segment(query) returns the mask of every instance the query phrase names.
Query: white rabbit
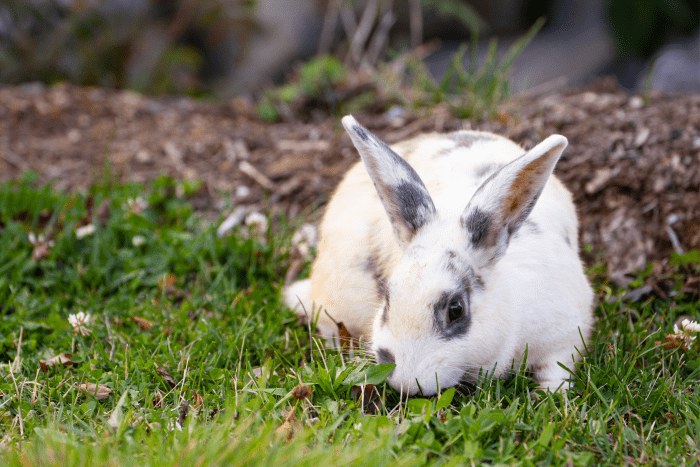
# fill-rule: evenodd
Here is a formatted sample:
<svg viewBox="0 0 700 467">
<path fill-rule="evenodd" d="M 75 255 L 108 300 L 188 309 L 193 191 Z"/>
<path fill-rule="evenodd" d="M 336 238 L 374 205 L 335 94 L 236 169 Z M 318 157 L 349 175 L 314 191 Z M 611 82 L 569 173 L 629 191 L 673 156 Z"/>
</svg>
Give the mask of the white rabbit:
<svg viewBox="0 0 700 467">
<path fill-rule="evenodd" d="M 341 120 L 365 163 L 355 165 L 345 176 L 328 205 L 321 225 L 319 250 L 310 278 L 291 285 L 284 292 L 285 300 L 301 319 L 316 319 L 319 332 L 327 338 L 337 334 L 337 322 L 343 322 L 352 336 L 369 341 L 378 361 L 397 365 L 387 381 L 401 393 L 430 395 L 465 381 L 476 382 L 480 369 L 497 377 L 507 377 L 527 352 L 527 364 L 540 388 L 556 391 L 570 375 L 557 362 L 572 368 L 591 332 L 593 295 L 578 255 L 578 223 L 570 192 L 551 173 L 568 141 L 561 135 L 552 135 L 527 152 L 512 141 L 487 132 L 464 131 L 425 135 L 397 144 L 392 149 L 357 123 L 351 115 Z"/>
</svg>

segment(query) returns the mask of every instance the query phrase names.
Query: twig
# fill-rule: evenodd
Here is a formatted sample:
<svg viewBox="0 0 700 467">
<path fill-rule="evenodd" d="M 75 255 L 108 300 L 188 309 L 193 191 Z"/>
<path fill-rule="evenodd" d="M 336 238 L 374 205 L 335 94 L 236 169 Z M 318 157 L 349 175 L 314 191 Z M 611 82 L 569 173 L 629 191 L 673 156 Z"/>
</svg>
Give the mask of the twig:
<svg viewBox="0 0 700 467">
<path fill-rule="evenodd" d="M 23 387 L 19 388 L 16 379 L 14 375 L 15 370 L 21 365 L 21 361 L 20 357 L 22 341 L 23 333 L 23 326 L 20 329 L 20 334 L 17 349 L 17 354 L 13 363 L 10 368 L 10 375 L 12 379 L 14 385 L 17 392 L 18 408 L 17 416 L 19 420 L 20 428 L 20 434 L 24 437 L 24 431 L 23 420 L 21 412 L 21 402 Z"/>
<path fill-rule="evenodd" d="M 27 169 L 28 165 L 24 159 L 8 149 L 4 149 L 6 150 L 0 151 L 0 157 L 9 164 L 14 166 L 16 168 L 22 170 Z"/>
<path fill-rule="evenodd" d="M 422 12 L 420 4 L 420 0 L 409 0 L 409 12 L 410 30 L 411 44 L 412 48 L 418 47 L 422 44 L 423 38 L 423 21 Z"/>
<path fill-rule="evenodd" d="M 329 53 L 335 33 L 340 11 L 340 0 L 330 0 L 324 19 L 321 34 L 319 41 L 318 54 L 320 55 L 324 55 Z"/>
<path fill-rule="evenodd" d="M 357 26 L 357 22 L 353 8 L 352 4 L 349 0 L 344 0 L 340 12 L 343 27 L 348 38 L 352 38 L 356 32 Z"/>
<path fill-rule="evenodd" d="M 388 41 L 388 36 L 391 29 L 395 23 L 396 19 L 392 11 L 388 10 L 383 16 L 378 27 L 373 36 L 368 49 L 367 58 L 368 63 L 373 66 L 378 60 L 380 55 L 385 48 Z"/>
<path fill-rule="evenodd" d="M 310 342 L 310 356 L 311 364 L 313 364 L 313 337 L 311 327 L 311 319 L 303 303 L 299 297 L 298 294 L 296 297 L 300 304 L 306 316 Z"/>
<path fill-rule="evenodd" d="M 367 4 L 363 13 L 356 31 L 352 39 L 348 54 L 348 58 L 354 66 L 360 64 L 361 52 L 369 36 L 378 12 L 378 4 L 379 0 L 368 0 Z"/>
<path fill-rule="evenodd" d="M 675 252 L 680 255 L 681 255 L 685 252 L 684 251 L 676 234 L 672 228 L 668 225 L 666 227 L 666 231 L 669 237 Z"/>
<path fill-rule="evenodd" d="M 275 189 L 275 184 L 265 175 L 253 166 L 253 165 L 246 161 L 241 161 L 239 164 L 239 170 L 247 175 L 262 187 L 271 191 Z"/>
</svg>

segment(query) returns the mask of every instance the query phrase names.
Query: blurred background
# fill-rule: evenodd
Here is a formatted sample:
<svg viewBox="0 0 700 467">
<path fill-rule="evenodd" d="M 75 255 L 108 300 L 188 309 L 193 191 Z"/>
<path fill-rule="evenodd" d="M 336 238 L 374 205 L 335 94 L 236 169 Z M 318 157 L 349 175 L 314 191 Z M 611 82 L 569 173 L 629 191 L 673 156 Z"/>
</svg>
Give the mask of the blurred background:
<svg viewBox="0 0 700 467">
<path fill-rule="evenodd" d="M 586 85 L 601 75 L 612 75 L 622 89 L 700 92 L 700 1 L 691 0 L 387 0 L 4 0 L 0 5 L 0 84 L 67 81 L 75 84 L 127 88 L 150 94 L 184 94 L 201 97 L 224 98 L 240 95 L 258 96 L 263 89 L 291 80 L 301 63 L 330 53 L 334 59 L 321 65 L 331 76 L 336 65 L 340 73 L 365 69 L 368 73 L 409 54 L 414 68 L 404 62 L 398 73 L 416 73 L 418 69 L 441 81 L 460 53 L 462 67 L 484 62 L 494 55 L 513 62 L 508 71 L 512 90 L 528 92 Z M 516 39 L 528 34 L 534 37 L 526 47 Z"/>
</svg>

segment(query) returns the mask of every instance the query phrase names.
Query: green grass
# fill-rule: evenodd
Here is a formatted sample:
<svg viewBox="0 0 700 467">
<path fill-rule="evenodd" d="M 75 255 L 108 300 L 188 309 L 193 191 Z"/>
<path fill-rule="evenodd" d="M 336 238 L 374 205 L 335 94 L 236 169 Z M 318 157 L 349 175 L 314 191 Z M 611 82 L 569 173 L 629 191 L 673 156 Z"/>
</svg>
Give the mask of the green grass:
<svg viewBox="0 0 700 467">
<path fill-rule="evenodd" d="M 293 222 L 270 215 L 269 231 L 257 237 L 242 227 L 226 238 L 216 238 L 216 222 L 192 210 L 186 198 L 198 188 L 163 177 L 149 186 L 97 184 L 86 193 L 67 194 L 37 185 L 29 173 L 23 179 L 0 186 L 0 465 L 69 465 L 446 465 L 479 464 L 569 465 L 694 464 L 700 455 L 700 360 L 696 341 L 689 350 L 664 348 L 656 343 L 673 331 L 673 323 L 680 315 L 698 316 L 698 295 L 681 292 L 666 301 L 653 297 L 636 304 L 610 298 L 623 294 L 606 282 L 599 266 L 592 270 L 600 300 L 596 332 L 585 360 L 576 368 L 572 392 L 531 397 L 532 381 L 524 371 L 507 382 L 484 380 L 472 388 L 448 389 L 437 398 L 402 400 L 384 381 L 388 369 L 364 358 L 324 349 L 280 302 L 279 288 L 288 264 Z M 680 277 L 698 274 L 697 252 L 673 259 Z M 67 317 L 82 311 L 91 315 L 87 335 L 75 334 Z M 28 232 L 47 235 L 54 243 L 43 258 L 38 257 Z M 40 362 L 62 353 L 72 354 L 72 366 L 51 365 L 45 373 Z M 99 400 L 78 387 L 91 382 L 112 392 Z M 92 221 L 95 232 L 78 239 L 75 229 Z M 366 389 L 364 401 L 359 383 L 376 383 L 377 394 Z M 301 384 L 312 389 L 309 399 L 294 389 Z M 145 204 L 132 201 L 140 196 Z"/>
</svg>

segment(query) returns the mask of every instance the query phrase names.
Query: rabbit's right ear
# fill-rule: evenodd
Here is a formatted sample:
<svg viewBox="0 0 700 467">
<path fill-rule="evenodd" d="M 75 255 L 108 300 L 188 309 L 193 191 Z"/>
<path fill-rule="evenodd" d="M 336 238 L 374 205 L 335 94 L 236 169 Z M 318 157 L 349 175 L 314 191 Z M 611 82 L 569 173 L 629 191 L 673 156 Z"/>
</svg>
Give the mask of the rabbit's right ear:
<svg viewBox="0 0 700 467">
<path fill-rule="evenodd" d="M 470 200 L 461 217 L 462 227 L 466 229 L 469 245 L 482 267 L 492 265 L 504 255 L 511 237 L 521 226 L 534 207 L 560 156 L 568 143 L 566 138 L 560 135 L 552 135 L 523 155 L 498 170 L 481 185 Z"/>
<path fill-rule="evenodd" d="M 400 247 L 404 249 L 415 235 L 416 231 L 433 219 L 435 212 L 434 204 L 423 182 L 413 168 L 402 158 L 392 150 L 384 143 L 357 122 L 352 116 L 348 115 L 342 119 L 342 123 L 351 138 L 361 157 L 392 225 L 395 238 Z"/>
</svg>

